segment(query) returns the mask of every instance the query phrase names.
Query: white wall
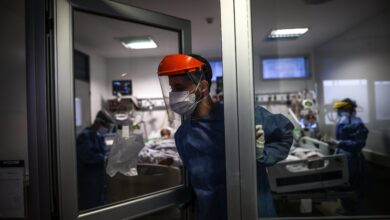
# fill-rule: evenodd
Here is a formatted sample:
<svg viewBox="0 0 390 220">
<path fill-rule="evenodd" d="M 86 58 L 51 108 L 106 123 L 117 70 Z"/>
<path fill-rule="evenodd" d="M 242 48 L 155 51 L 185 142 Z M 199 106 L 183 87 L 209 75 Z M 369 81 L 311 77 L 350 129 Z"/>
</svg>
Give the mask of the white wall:
<svg viewBox="0 0 390 220">
<path fill-rule="evenodd" d="M 75 43 L 75 48 L 80 51 L 88 55 L 90 64 L 90 78 L 91 110 L 91 122 L 93 122 L 98 111 L 102 109 L 104 102 L 109 96 L 111 90 L 108 86 L 107 79 L 107 62 L 105 58 L 96 54 L 91 50 L 79 44 Z"/>
<path fill-rule="evenodd" d="M 370 150 L 381 154 L 390 155 L 390 120 L 382 120 L 380 121 L 376 119 L 375 102 L 383 102 L 387 103 L 387 108 L 390 108 L 389 100 L 375 100 L 375 92 L 374 81 L 390 81 L 390 45 L 389 41 L 390 37 L 390 18 L 389 11 L 386 12 L 364 22 L 325 44 L 315 50 L 316 66 L 318 78 L 319 91 L 323 91 L 322 84 L 322 80 L 347 79 L 367 79 L 368 86 L 369 120 L 368 127 L 370 132 L 366 148 Z M 334 126 L 327 126 L 322 128 L 325 131 L 332 134 L 334 133 Z M 320 96 L 321 105 L 324 97 Z M 339 98 L 344 98 L 342 93 Z"/>
<path fill-rule="evenodd" d="M 0 99 L 2 103 L 0 110 L 0 138 L 1 142 L 0 147 L 0 160 L 25 160 L 28 171 L 28 155 L 27 132 L 27 110 L 26 87 L 26 70 L 25 47 L 25 25 L 24 0 L 6 0 L 0 2 L 0 22 L 1 26 L 0 43 L 0 65 L 1 69 L 0 92 Z"/>
<path fill-rule="evenodd" d="M 107 59 L 107 66 L 108 74 L 107 83 L 110 85 L 109 90 L 111 91 L 112 87 L 111 84 L 113 80 L 132 80 L 133 90 L 133 95 L 138 98 L 162 98 L 162 94 L 160 84 L 157 75 L 157 69 L 160 62 L 163 57 L 150 57 L 148 58 L 113 58 Z M 147 133 L 149 134 L 153 131 L 159 131 L 162 127 L 166 127 L 168 125 L 167 121 L 166 110 L 159 110 L 155 111 L 138 112 L 143 115 L 143 119 L 147 125 Z M 128 74 L 124 77 L 120 77 L 124 73 Z"/>
</svg>

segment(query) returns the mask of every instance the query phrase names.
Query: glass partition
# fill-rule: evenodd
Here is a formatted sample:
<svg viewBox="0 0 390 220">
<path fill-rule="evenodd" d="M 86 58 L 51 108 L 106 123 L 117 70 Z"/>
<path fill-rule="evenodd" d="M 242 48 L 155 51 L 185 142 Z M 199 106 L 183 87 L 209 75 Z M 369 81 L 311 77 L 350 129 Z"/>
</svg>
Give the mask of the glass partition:
<svg viewBox="0 0 390 220">
<path fill-rule="evenodd" d="M 390 191 L 387 186 L 390 182 L 390 167 L 388 162 L 390 155 L 390 122 L 389 117 L 390 105 L 386 97 L 389 93 L 390 49 L 389 37 L 390 13 L 390 3 L 384 0 L 335 1 L 271 1 L 251 1 L 252 40 L 253 50 L 253 79 L 255 87 L 255 101 L 257 181 L 259 217 L 300 217 L 384 215 L 390 214 L 385 198 L 390 197 Z"/>
<path fill-rule="evenodd" d="M 134 198 L 177 186 L 183 184 L 182 162 L 178 154 L 173 137 L 177 128 L 180 124 L 180 117 L 168 117 L 157 74 L 158 64 L 165 55 L 179 52 L 179 33 L 149 26 L 110 18 L 78 11 L 74 11 L 73 16 L 74 50 L 74 74 L 75 114 L 78 192 L 79 210 L 83 211 Z"/>
</svg>

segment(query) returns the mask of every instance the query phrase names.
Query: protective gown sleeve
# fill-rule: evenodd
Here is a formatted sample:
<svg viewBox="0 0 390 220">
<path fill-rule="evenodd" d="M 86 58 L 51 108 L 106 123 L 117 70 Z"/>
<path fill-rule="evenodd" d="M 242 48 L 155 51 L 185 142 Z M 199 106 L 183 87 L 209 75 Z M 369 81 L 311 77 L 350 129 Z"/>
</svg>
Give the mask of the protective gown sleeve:
<svg viewBox="0 0 390 220">
<path fill-rule="evenodd" d="M 292 132 L 294 127 L 292 123 L 284 116 L 280 114 L 273 114 L 269 112 L 265 109 L 259 106 L 257 106 L 255 110 L 255 117 L 256 125 L 260 124 L 263 126 L 265 138 L 265 144 L 264 148 L 263 157 L 257 158 L 257 162 L 265 166 L 271 166 L 287 157 L 293 141 L 293 136 Z"/>
<path fill-rule="evenodd" d="M 91 164 L 100 163 L 104 161 L 104 154 L 101 150 L 99 144 L 99 140 L 95 140 L 92 136 L 85 133 L 81 133 L 77 139 L 77 157 L 79 158 L 80 162 L 82 162 L 86 164 Z M 96 136 L 96 138 L 100 138 L 98 137 Z"/>
<path fill-rule="evenodd" d="M 353 124 L 348 124 L 340 126 L 340 130 L 339 132 L 341 137 L 342 137 L 337 147 L 352 153 L 361 151 L 364 146 L 365 146 L 367 137 L 369 132 L 368 130 L 363 123 L 351 123 Z"/>
</svg>

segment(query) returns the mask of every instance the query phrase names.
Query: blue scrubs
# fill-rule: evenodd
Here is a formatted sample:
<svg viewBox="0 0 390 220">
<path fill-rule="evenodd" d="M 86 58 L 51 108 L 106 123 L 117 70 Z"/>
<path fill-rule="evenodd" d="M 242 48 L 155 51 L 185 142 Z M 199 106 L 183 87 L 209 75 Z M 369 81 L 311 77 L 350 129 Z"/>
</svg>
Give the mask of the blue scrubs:
<svg viewBox="0 0 390 220">
<path fill-rule="evenodd" d="M 336 149 L 336 153 L 340 153 L 346 155 L 348 159 L 349 179 L 351 189 L 356 192 L 360 200 L 366 190 L 367 184 L 366 186 L 367 179 L 365 175 L 365 159 L 362 153 L 362 148 L 365 146 L 369 131 L 368 130 L 361 119 L 354 114 L 350 116 L 344 112 L 336 124 L 336 138 L 339 142 Z M 342 199 L 342 204 L 345 209 L 350 212 L 355 212 L 360 209 L 359 204 L 350 199 Z"/>
<path fill-rule="evenodd" d="M 284 116 L 280 114 L 273 114 L 258 105 L 255 109 L 255 125 L 262 125 L 265 137 L 265 142 L 263 156 L 257 160 L 257 177 L 258 185 L 257 183 L 258 197 L 258 209 L 259 217 L 277 217 L 273 204 L 273 199 L 266 170 L 266 167 L 271 166 L 287 157 L 293 142 L 293 136 L 292 132 L 294 127 L 292 123 Z"/>
<path fill-rule="evenodd" d="M 219 220 L 227 219 L 226 183 L 225 152 L 224 113 L 223 104 L 217 104 L 207 116 L 200 119 L 191 119 L 185 120 L 179 128 L 175 135 L 175 139 L 178 151 L 189 174 L 191 183 L 197 197 L 198 219 Z M 265 168 L 285 158 L 289 151 L 292 141 L 292 130 L 293 126 L 286 118 L 281 115 L 274 115 L 260 107 L 256 107 L 256 124 L 262 124 L 265 132 L 265 142 L 264 157 L 257 161 L 259 185 L 258 183 L 260 216 L 275 216 L 275 212 L 273 206 L 272 195 L 269 187 L 267 175 Z"/>
<path fill-rule="evenodd" d="M 79 208 L 81 210 L 88 209 L 103 205 L 105 201 L 104 186 L 105 186 L 104 159 L 106 154 L 104 138 L 98 132 L 94 131 L 90 128 L 86 128 L 78 135 L 77 140 L 77 158 L 78 180 Z"/>
</svg>

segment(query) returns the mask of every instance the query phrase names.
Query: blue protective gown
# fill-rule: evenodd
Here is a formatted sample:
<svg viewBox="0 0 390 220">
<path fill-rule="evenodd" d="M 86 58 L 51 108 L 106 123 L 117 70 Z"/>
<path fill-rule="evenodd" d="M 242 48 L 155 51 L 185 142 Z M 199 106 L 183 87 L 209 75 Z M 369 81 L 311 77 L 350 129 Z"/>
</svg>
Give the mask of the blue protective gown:
<svg viewBox="0 0 390 220">
<path fill-rule="evenodd" d="M 77 158 L 78 180 L 79 205 L 79 209 L 82 210 L 88 209 L 103 205 L 105 201 L 105 197 L 104 188 L 105 185 L 104 160 L 106 153 L 105 146 L 104 137 L 95 131 L 90 128 L 86 128 L 78 135 L 77 140 Z"/>
<path fill-rule="evenodd" d="M 280 114 L 273 114 L 258 105 L 255 109 L 255 125 L 262 125 L 265 137 L 265 142 L 263 156 L 257 160 L 257 179 L 258 183 L 257 187 L 258 193 L 258 212 L 260 217 L 277 217 L 274 207 L 272 194 L 270 189 L 266 167 L 271 166 L 287 157 L 293 142 L 293 136 L 292 132 L 294 127 L 292 123 L 284 116 Z"/>
<path fill-rule="evenodd" d="M 336 153 L 340 153 L 346 155 L 348 159 L 349 179 L 351 189 L 356 192 L 358 197 L 362 196 L 366 189 L 367 185 L 366 186 L 367 179 L 365 175 L 365 159 L 362 153 L 362 148 L 365 146 L 369 131 L 368 130 L 361 119 L 354 114 L 350 115 L 345 113 L 344 112 L 339 119 L 336 124 L 336 138 L 339 142 L 336 149 Z M 342 202 L 343 207 L 348 211 L 355 212 L 360 208 L 357 203 L 352 200 L 347 199 L 343 199 Z"/>
<path fill-rule="evenodd" d="M 219 220 L 227 219 L 226 183 L 224 119 L 224 112 L 222 104 L 217 104 L 207 116 L 201 119 L 189 119 L 184 121 L 175 134 L 175 139 L 178 151 L 189 174 L 191 183 L 197 198 L 197 209 L 198 219 Z M 267 175 L 265 167 L 273 164 L 287 157 L 292 141 L 292 130 L 293 126 L 286 118 L 281 115 L 274 115 L 260 107 L 256 107 L 256 124 L 262 124 L 264 129 L 266 142 L 264 152 L 264 157 L 257 161 L 258 175 L 259 208 L 261 209 L 260 216 L 275 216 L 273 205 L 272 195 L 269 187 Z"/>
<path fill-rule="evenodd" d="M 189 119 L 184 121 L 175 134 L 176 145 L 184 165 L 188 172 L 193 189 L 197 198 L 197 219 L 202 220 L 223 220 L 227 218 L 226 183 L 225 152 L 224 123 L 224 116 L 223 105 L 217 104 L 206 117 L 199 119 Z"/>
</svg>

